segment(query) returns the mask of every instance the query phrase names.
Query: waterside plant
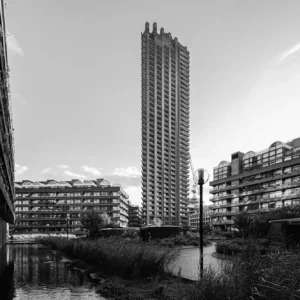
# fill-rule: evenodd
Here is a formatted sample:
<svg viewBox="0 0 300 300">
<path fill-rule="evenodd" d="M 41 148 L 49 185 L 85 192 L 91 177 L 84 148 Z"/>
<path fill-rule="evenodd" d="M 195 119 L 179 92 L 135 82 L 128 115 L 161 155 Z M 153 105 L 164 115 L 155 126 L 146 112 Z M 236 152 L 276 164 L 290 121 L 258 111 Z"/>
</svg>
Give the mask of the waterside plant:
<svg viewBox="0 0 300 300">
<path fill-rule="evenodd" d="M 175 248 L 170 248 L 141 242 L 136 240 L 113 238 L 101 238 L 94 240 L 84 240 L 80 239 L 74 240 L 67 240 L 66 238 L 50 237 L 48 238 L 43 238 L 38 241 L 42 244 L 49 246 L 53 249 L 58 250 L 73 258 L 80 259 L 89 264 L 99 268 L 104 274 L 118 276 L 128 279 L 133 278 L 142 278 L 151 276 L 155 276 L 165 273 L 168 266 L 176 260 L 179 254 L 179 250 Z"/>
</svg>

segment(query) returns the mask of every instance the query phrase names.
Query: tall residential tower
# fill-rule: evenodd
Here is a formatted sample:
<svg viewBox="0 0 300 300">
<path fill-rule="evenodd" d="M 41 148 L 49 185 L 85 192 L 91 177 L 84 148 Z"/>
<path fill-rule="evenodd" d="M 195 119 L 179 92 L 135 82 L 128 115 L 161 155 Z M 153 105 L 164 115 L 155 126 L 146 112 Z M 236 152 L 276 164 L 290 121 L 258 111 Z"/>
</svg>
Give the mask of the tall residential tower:
<svg viewBox="0 0 300 300">
<path fill-rule="evenodd" d="M 0 246 L 6 243 L 8 234 L 7 229 L 8 227 L 8 223 L 14 223 L 14 167 L 14 147 L 13 134 L 12 115 L 9 90 L 9 72 L 7 56 L 6 31 L 4 9 L 4 1 L 2 0 L 0 2 L 0 124 L 1 122 L 0 129 Z"/>
<path fill-rule="evenodd" d="M 159 34 L 157 30 L 157 24 L 154 22 L 152 32 L 149 31 L 149 22 L 145 26 L 145 30 L 142 34 L 142 183 L 143 217 L 144 224 L 151 224 L 154 219 L 160 219 L 163 225 L 188 225 L 187 205 L 189 190 L 189 51 L 179 43 L 177 37 L 173 39 L 170 33 L 165 33 L 162 27 Z"/>
</svg>

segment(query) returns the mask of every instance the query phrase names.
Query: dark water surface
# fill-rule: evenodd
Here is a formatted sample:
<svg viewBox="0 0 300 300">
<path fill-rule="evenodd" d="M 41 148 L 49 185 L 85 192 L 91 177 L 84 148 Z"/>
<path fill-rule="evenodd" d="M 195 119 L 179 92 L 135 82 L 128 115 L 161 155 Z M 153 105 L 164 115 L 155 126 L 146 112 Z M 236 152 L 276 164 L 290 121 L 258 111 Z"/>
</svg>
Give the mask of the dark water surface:
<svg viewBox="0 0 300 300">
<path fill-rule="evenodd" d="M 62 257 L 49 249 L 40 245 L 28 244 L 16 244 L 14 245 L 8 245 L 0 247 L 0 300 L 21 299 L 19 300 L 34 299 L 40 300 L 49 299 L 58 299 L 62 300 L 69 299 L 105 299 L 96 293 L 96 286 L 89 278 L 77 270 L 71 270 L 68 265 L 61 261 Z"/>
</svg>

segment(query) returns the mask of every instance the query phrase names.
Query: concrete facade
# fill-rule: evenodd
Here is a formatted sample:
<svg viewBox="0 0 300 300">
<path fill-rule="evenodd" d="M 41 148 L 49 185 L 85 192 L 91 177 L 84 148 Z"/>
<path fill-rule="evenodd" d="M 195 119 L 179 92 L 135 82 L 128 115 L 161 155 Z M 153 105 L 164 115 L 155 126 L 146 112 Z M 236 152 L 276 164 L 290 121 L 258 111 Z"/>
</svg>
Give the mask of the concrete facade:
<svg viewBox="0 0 300 300">
<path fill-rule="evenodd" d="M 199 228 L 200 214 L 199 208 L 198 208 L 194 210 L 189 214 L 189 227 L 192 229 L 197 229 Z M 212 211 L 210 210 L 208 206 L 204 205 L 206 206 L 203 206 L 203 224 L 206 225 L 211 225 L 211 215 Z"/>
<path fill-rule="evenodd" d="M 242 212 L 256 213 L 257 212 L 263 213 L 280 207 L 300 204 L 300 138 L 295 139 L 284 143 L 279 141 L 272 143 L 267 149 L 257 152 L 249 151 L 245 154 L 240 152 L 233 153 L 231 162 L 222 161 L 214 170 L 214 180 L 210 182 L 211 189 L 210 193 L 214 195 L 209 199 L 214 203 L 209 207 L 213 210 L 211 216 L 213 225 L 224 229 L 229 229 L 233 223 L 234 216 Z"/>
<path fill-rule="evenodd" d="M 187 208 L 189 189 L 189 51 L 179 43 L 177 37 L 173 39 L 170 33 L 165 33 L 163 28 L 157 33 L 157 24 L 153 23 L 153 31 L 149 32 L 149 22 L 145 26 L 145 30 L 142 34 L 142 132 L 142 189 L 143 223 L 148 226 L 155 220 L 161 220 L 162 225 L 188 226 Z"/>
<path fill-rule="evenodd" d="M 16 199 L 15 203 L 16 215 L 16 224 L 9 227 L 12 233 L 64 233 L 67 231 L 71 233 L 78 234 L 83 233 L 81 221 L 83 215 L 92 212 L 106 212 L 115 225 L 121 227 L 128 227 L 128 215 L 129 197 L 120 185 L 113 185 L 106 180 L 102 179 L 81 181 L 76 179 L 69 181 L 59 181 L 51 180 L 35 182 L 27 180 L 15 183 L 16 191 Z"/>
<path fill-rule="evenodd" d="M 8 240 L 8 234 L 7 227 L 8 225 L 6 221 L 0 218 L 0 245 L 4 245 Z"/>
<path fill-rule="evenodd" d="M 141 227 L 142 225 L 142 210 L 140 206 L 136 205 L 129 205 L 129 209 L 128 214 L 129 214 L 128 221 L 129 219 L 128 226 L 129 227 Z"/>
<path fill-rule="evenodd" d="M 6 243 L 7 235 L 7 223 L 14 223 L 14 206 L 13 202 L 14 196 L 14 150 L 13 131 L 11 107 L 9 88 L 9 71 L 7 59 L 6 32 L 4 12 L 4 1 L 0 1 L 0 47 L 1 48 L 0 55 L 0 132 L 0 246 Z"/>
</svg>

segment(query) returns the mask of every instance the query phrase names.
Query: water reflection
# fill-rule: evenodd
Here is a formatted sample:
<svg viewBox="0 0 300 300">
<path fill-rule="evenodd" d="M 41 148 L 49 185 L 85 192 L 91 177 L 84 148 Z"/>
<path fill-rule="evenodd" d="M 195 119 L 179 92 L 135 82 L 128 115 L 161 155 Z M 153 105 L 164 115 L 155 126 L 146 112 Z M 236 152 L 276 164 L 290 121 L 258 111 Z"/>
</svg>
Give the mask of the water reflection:
<svg viewBox="0 0 300 300">
<path fill-rule="evenodd" d="M 70 270 L 68 266 L 61 262 L 61 257 L 45 247 L 38 245 L 8 245 L 0 247 L 0 294 L 1 300 L 22 299 L 75 299 L 105 299 L 96 293 L 94 284 L 84 275 L 80 271 Z"/>
</svg>

